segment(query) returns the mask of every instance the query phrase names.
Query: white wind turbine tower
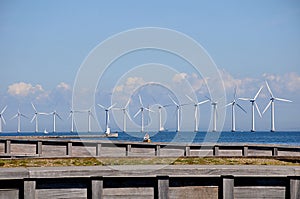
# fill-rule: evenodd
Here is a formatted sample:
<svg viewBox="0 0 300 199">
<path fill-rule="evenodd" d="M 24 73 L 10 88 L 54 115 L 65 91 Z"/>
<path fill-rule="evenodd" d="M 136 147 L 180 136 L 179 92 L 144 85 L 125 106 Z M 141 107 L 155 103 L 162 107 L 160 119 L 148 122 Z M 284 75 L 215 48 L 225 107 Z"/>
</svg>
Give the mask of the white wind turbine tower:
<svg viewBox="0 0 300 199">
<path fill-rule="evenodd" d="M 105 110 L 106 121 L 105 119 L 106 123 L 106 128 L 105 132 L 106 134 L 110 134 L 110 126 L 109 128 L 110 117 L 109 112 L 116 104 L 111 105 L 110 107 L 106 107 L 100 104 L 96 104 L 101 108 Z"/>
<path fill-rule="evenodd" d="M 246 113 L 246 112 L 242 106 L 237 103 L 236 100 L 236 87 L 234 91 L 234 96 L 233 101 L 231 101 L 228 105 L 227 103 L 226 107 L 231 105 L 232 119 L 232 130 L 230 131 L 235 132 L 236 130 L 236 125 L 235 110 L 235 106 L 239 107 L 240 109 Z"/>
<path fill-rule="evenodd" d="M 33 117 L 31 121 L 31 124 L 35 119 L 35 132 L 38 132 L 38 115 L 50 115 L 48 113 L 40 112 L 38 112 L 32 102 L 31 104 L 35 112 Z"/>
<path fill-rule="evenodd" d="M 212 101 L 212 99 L 206 96 L 206 99 L 207 97 L 210 102 L 211 102 L 213 115 L 213 127 L 212 132 L 216 132 L 217 130 L 217 107 L 218 101 Z"/>
<path fill-rule="evenodd" d="M 270 101 L 264 110 L 262 114 L 264 114 L 266 111 L 270 106 L 271 104 L 271 132 L 274 132 L 275 130 L 275 105 L 274 101 L 281 101 L 288 102 L 292 102 L 291 100 L 285 99 L 274 97 L 274 96 L 269 86 L 267 80 L 266 82 L 267 88 L 270 94 Z"/>
<path fill-rule="evenodd" d="M 5 106 L 0 113 L 0 132 L 2 132 L 2 128 L 3 124 L 5 125 L 6 124 L 5 120 L 3 116 L 3 114 L 5 111 L 7 107 L 8 106 Z"/>
<path fill-rule="evenodd" d="M 141 114 L 141 132 L 144 132 L 144 110 L 148 111 L 153 112 L 153 111 L 145 107 L 144 106 L 142 102 L 141 96 L 139 94 L 139 101 L 141 106 L 139 110 L 138 110 L 134 116 L 134 119 L 137 115 Z"/>
<path fill-rule="evenodd" d="M 121 110 L 123 113 L 123 132 L 126 132 L 126 118 L 127 116 L 130 120 L 130 117 L 128 113 L 127 108 L 130 102 L 130 99 L 129 99 L 125 106 L 121 108 L 113 108 L 116 110 Z"/>
<path fill-rule="evenodd" d="M 57 113 L 55 109 L 54 111 L 49 114 L 52 115 L 53 115 L 53 131 L 55 134 L 56 130 L 56 117 L 58 117 L 61 121 L 62 119 L 58 113 Z"/>
<path fill-rule="evenodd" d="M 83 111 L 80 112 L 87 112 L 88 114 L 88 132 L 91 132 L 91 117 L 95 118 L 94 117 L 92 113 L 91 108 L 90 109 Z"/>
<path fill-rule="evenodd" d="M 157 105 L 158 103 L 158 110 L 159 118 L 158 116 L 159 129 L 158 127 L 159 131 L 160 132 L 164 131 L 164 127 L 162 123 L 162 108 L 170 106 L 171 105 L 160 105 L 155 99 L 154 97 L 153 100 Z"/>
<path fill-rule="evenodd" d="M 72 109 L 71 109 L 69 114 L 68 119 L 71 118 L 71 133 L 75 132 L 74 131 L 74 113 L 77 111 L 75 111 Z"/>
<path fill-rule="evenodd" d="M 181 107 L 186 105 L 190 105 L 188 104 L 179 104 L 173 99 L 172 98 L 169 94 L 169 97 L 176 107 L 177 115 L 177 128 L 176 132 L 179 132 L 180 130 L 180 117 Z"/>
<path fill-rule="evenodd" d="M 11 120 L 17 118 L 18 120 L 18 127 L 17 132 L 20 133 L 21 131 L 21 117 L 23 117 L 29 119 L 28 117 L 20 112 L 19 109 L 18 110 L 17 114 L 12 117 Z"/>
<path fill-rule="evenodd" d="M 194 132 L 198 132 L 198 112 L 200 113 L 199 109 L 199 105 L 201 105 L 207 102 L 209 102 L 209 100 L 205 100 L 200 102 L 198 102 L 192 99 L 190 96 L 186 95 L 186 96 L 194 105 L 194 115 L 195 125 Z"/>
<path fill-rule="evenodd" d="M 159 119 L 159 132 L 165 131 L 164 130 L 164 128 L 162 124 L 162 108 L 167 106 L 163 106 L 159 105 L 158 107 Z"/>
<path fill-rule="evenodd" d="M 260 117 L 262 117 L 262 116 L 259 109 L 257 104 L 256 101 L 257 98 L 263 87 L 262 85 L 256 94 L 254 98 L 238 98 L 238 99 L 246 101 L 250 101 L 252 108 L 251 107 L 252 113 L 252 125 L 251 132 L 255 132 L 255 118 L 254 114 L 255 110 L 256 107 L 256 109 Z M 254 109 L 254 105 L 255 107 Z"/>
</svg>

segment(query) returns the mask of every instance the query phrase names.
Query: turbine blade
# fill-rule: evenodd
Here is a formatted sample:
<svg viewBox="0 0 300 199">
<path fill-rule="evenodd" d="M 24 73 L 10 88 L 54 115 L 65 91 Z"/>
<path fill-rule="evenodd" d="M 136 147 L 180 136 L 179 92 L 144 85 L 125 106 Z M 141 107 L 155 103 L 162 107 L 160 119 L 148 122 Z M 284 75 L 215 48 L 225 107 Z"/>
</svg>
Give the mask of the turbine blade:
<svg viewBox="0 0 300 199">
<path fill-rule="evenodd" d="M 236 103 L 237 106 L 246 113 L 247 113 L 245 109 L 240 105 Z"/>
<path fill-rule="evenodd" d="M 206 96 L 205 97 L 210 101 L 212 101 L 210 97 Z"/>
<path fill-rule="evenodd" d="M 37 113 L 40 115 L 50 115 L 54 113 L 55 112 L 50 113 L 40 112 Z"/>
<path fill-rule="evenodd" d="M 88 113 L 92 116 L 92 118 L 95 120 L 94 114 L 91 112 Z"/>
<path fill-rule="evenodd" d="M 60 120 L 64 120 L 59 116 L 61 115 L 57 114 L 56 115 Z"/>
<path fill-rule="evenodd" d="M 7 106 L 5 106 L 2 110 L 0 114 L 2 115 L 4 113 L 7 108 Z"/>
<path fill-rule="evenodd" d="M 199 105 L 209 102 L 209 100 L 205 100 L 201 102 L 196 103 L 198 104 L 196 105 Z"/>
<path fill-rule="evenodd" d="M 275 100 L 280 101 L 289 102 L 293 102 L 291 100 L 280 98 L 274 98 Z"/>
<path fill-rule="evenodd" d="M 128 120 L 132 121 L 132 119 L 126 109 L 125 111 L 125 115 L 130 119 Z"/>
<path fill-rule="evenodd" d="M 261 113 L 256 102 L 254 102 L 256 109 L 259 114 L 260 117 L 262 117 Z"/>
<path fill-rule="evenodd" d="M 270 101 L 263 111 L 262 113 L 263 115 L 270 106 L 272 102 L 271 99 Z"/>
<path fill-rule="evenodd" d="M 134 116 L 134 119 L 141 111 L 141 109 L 139 109 Z"/>
<path fill-rule="evenodd" d="M 31 101 L 31 104 L 35 112 L 37 112 L 37 111 L 33 103 Z"/>
<path fill-rule="evenodd" d="M 234 92 L 234 101 L 236 99 L 237 87 L 235 85 Z"/>
<path fill-rule="evenodd" d="M 174 104 L 169 104 L 162 106 L 163 107 L 167 107 L 174 106 Z"/>
<path fill-rule="evenodd" d="M 71 111 L 67 119 L 69 119 L 72 115 L 73 113 Z"/>
<path fill-rule="evenodd" d="M 197 104 L 197 102 L 193 100 L 190 96 L 186 95 L 186 96 L 189 100 L 195 104 Z"/>
<path fill-rule="evenodd" d="M 225 107 L 227 107 L 233 104 L 233 102 L 228 103 L 230 104 L 225 105 Z"/>
<path fill-rule="evenodd" d="M 169 95 L 168 95 L 172 102 L 177 106 L 179 106 L 179 104 L 177 104 L 173 98 Z"/>
<path fill-rule="evenodd" d="M 262 85 L 256 94 L 254 98 L 255 101 L 261 91 L 263 87 Z"/>
<path fill-rule="evenodd" d="M 100 108 L 105 109 L 107 108 L 103 106 L 104 105 L 98 104 L 97 104 Z"/>
<path fill-rule="evenodd" d="M 248 101 L 252 99 L 249 98 L 238 98 L 239 100 Z"/>
<path fill-rule="evenodd" d="M 141 96 L 139 94 L 138 98 L 139 97 L 140 104 L 143 108 L 144 105 L 143 105 Z"/>
<path fill-rule="evenodd" d="M 2 115 L 1 119 L 4 124 L 5 126 L 6 124 L 6 122 L 3 116 Z"/>
<path fill-rule="evenodd" d="M 21 113 L 20 115 L 25 118 L 29 119 L 27 116 Z"/>
<path fill-rule="evenodd" d="M 153 112 L 154 114 L 154 111 L 150 109 L 147 108 L 143 108 L 146 110 L 150 112 Z"/>
<path fill-rule="evenodd" d="M 109 107 L 108 106 L 108 110 L 109 110 L 116 106 L 116 103 L 115 103 Z"/>
<path fill-rule="evenodd" d="M 267 81 L 265 81 L 267 88 L 272 98 L 274 97 L 272 92 Z"/>
<path fill-rule="evenodd" d="M 130 97 L 126 104 L 124 108 L 126 109 L 128 106 L 131 100 L 131 99 Z"/>
<path fill-rule="evenodd" d="M 31 122 L 32 123 L 37 116 L 36 114 L 35 114 L 32 119 Z"/>
<path fill-rule="evenodd" d="M 10 120 L 14 119 L 19 116 L 18 115 L 18 114 L 14 115 Z"/>
</svg>

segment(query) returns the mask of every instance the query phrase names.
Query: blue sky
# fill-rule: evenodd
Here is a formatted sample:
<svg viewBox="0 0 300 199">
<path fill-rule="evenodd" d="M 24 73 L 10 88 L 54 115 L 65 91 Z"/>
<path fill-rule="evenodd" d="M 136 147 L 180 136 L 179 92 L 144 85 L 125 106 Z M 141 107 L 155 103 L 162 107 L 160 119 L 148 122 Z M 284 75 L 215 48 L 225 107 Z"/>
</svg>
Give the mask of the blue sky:
<svg viewBox="0 0 300 199">
<path fill-rule="evenodd" d="M 294 100 L 293 104 L 278 103 L 277 125 L 280 130 L 300 130 L 300 121 L 296 110 L 300 110 L 300 6 L 300 2 L 295 0 L 235 1 L 124 1 L 28 1 L 2 0 L 0 6 L 0 109 L 8 103 L 9 107 L 6 113 L 6 119 L 10 118 L 19 106 L 31 117 L 30 101 L 34 101 L 43 111 L 49 111 L 57 107 L 66 118 L 70 103 L 72 87 L 78 70 L 81 64 L 90 51 L 102 41 L 115 34 L 129 29 L 152 26 L 173 29 L 188 35 L 197 41 L 205 48 L 217 65 L 224 76 L 227 92 L 230 99 L 235 82 L 240 82 L 241 95 L 252 96 L 266 78 L 279 97 L 284 97 Z M 268 113 L 256 123 L 264 131 L 269 129 Z M 181 71 L 189 81 L 197 82 L 201 80 L 192 76 L 192 70 Z M 266 90 L 264 90 L 260 100 L 260 105 L 262 110 L 267 103 Z M 247 130 L 251 127 L 248 121 L 240 121 L 240 128 Z M 8 121 L 6 129 L 12 131 L 15 127 L 15 121 Z M 33 125 L 25 122 L 23 127 L 31 130 Z M 64 121 L 59 124 L 63 130 L 67 128 Z M 250 108 L 247 103 L 241 102 L 250 113 Z M 229 129 L 230 122 L 226 120 L 225 129 Z M 203 111 L 209 113 L 208 105 Z M 196 84 L 195 89 L 201 89 Z"/>
</svg>

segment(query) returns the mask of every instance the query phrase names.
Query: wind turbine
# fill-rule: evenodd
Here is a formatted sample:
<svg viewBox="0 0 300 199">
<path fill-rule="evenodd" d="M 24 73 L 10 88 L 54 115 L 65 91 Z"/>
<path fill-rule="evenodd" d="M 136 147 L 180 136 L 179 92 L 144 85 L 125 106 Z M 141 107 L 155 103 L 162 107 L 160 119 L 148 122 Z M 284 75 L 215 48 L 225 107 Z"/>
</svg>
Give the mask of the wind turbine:
<svg viewBox="0 0 300 199">
<path fill-rule="evenodd" d="M 33 117 L 31 121 L 31 124 L 35 119 L 35 132 L 38 132 L 38 115 L 50 115 L 48 113 L 40 112 L 37 111 L 33 103 L 31 103 L 32 106 L 35 112 Z"/>
<path fill-rule="evenodd" d="M 92 113 L 91 108 L 82 112 L 87 112 L 88 114 L 88 132 L 91 132 L 91 115 L 94 119 L 94 117 Z"/>
<path fill-rule="evenodd" d="M 18 118 L 18 127 L 17 132 L 20 133 L 21 131 L 21 117 L 23 117 L 29 119 L 28 117 L 20 112 L 19 109 L 18 110 L 17 114 L 12 117 L 11 120 L 17 118 Z"/>
<path fill-rule="evenodd" d="M 266 111 L 270 106 L 271 104 L 271 132 L 274 132 L 275 130 L 275 105 L 274 101 L 281 101 L 288 102 L 292 102 L 291 100 L 285 99 L 274 97 L 274 96 L 269 86 L 267 80 L 266 82 L 267 88 L 270 94 L 270 101 L 264 110 L 262 114 L 264 114 Z"/>
<path fill-rule="evenodd" d="M 156 100 L 154 97 L 152 97 L 155 104 L 158 104 L 158 110 L 159 118 L 158 116 L 159 129 L 158 127 L 159 131 L 160 132 L 164 131 L 164 127 L 162 123 L 162 108 L 167 107 L 172 105 L 168 104 L 170 105 L 160 105 Z"/>
<path fill-rule="evenodd" d="M 55 134 L 56 130 L 56 117 L 58 117 L 61 121 L 62 119 L 58 113 L 57 114 L 56 110 L 55 110 L 49 114 L 53 115 L 53 131 Z"/>
<path fill-rule="evenodd" d="M 113 108 L 116 110 L 121 110 L 123 113 L 123 132 L 126 132 L 126 118 L 127 116 L 130 120 L 130 117 L 128 113 L 127 108 L 130 102 L 130 99 L 129 99 L 125 106 L 120 108 Z"/>
<path fill-rule="evenodd" d="M 109 120 L 110 122 L 109 111 L 117 104 L 114 104 L 108 107 L 104 107 L 103 105 L 99 104 L 97 104 L 99 107 L 105 110 L 106 120 L 106 129 L 105 133 L 108 134 L 110 134 Z"/>
<path fill-rule="evenodd" d="M 71 109 L 69 114 L 68 119 L 71 118 L 71 133 L 75 132 L 74 131 L 74 113 L 77 111 L 75 111 L 72 109 Z"/>
<path fill-rule="evenodd" d="M 177 115 L 177 128 L 176 132 L 179 132 L 180 130 L 180 117 L 181 107 L 186 105 L 190 105 L 188 104 L 179 104 L 173 99 L 172 98 L 169 94 L 169 97 L 176 107 Z"/>
<path fill-rule="evenodd" d="M 152 112 L 154 112 L 148 108 L 144 107 L 144 105 L 143 105 L 141 96 L 139 94 L 139 101 L 141 106 L 134 116 L 134 119 L 137 115 L 141 114 L 141 132 L 144 132 L 144 110 Z"/>
<path fill-rule="evenodd" d="M 7 107 L 8 106 L 5 106 L 0 113 L 0 132 L 2 132 L 2 128 L 3 124 L 5 125 L 6 124 L 5 120 L 3 116 L 3 114 L 5 111 Z"/>
<path fill-rule="evenodd" d="M 199 109 L 199 105 L 201 105 L 209 101 L 210 100 L 206 100 L 199 102 L 197 102 L 190 97 L 191 96 L 186 95 L 186 96 L 194 105 L 194 113 L 195 127 L 194 132 L 198 132 L 198 112 L 200 113 Z"/>
<path fill-rule="evenodd" d="M 212 101 L 212 99 L 206 96 L 206 99 L 207 97 L 210 102 L 211 102 L 213 114 L 213 127 L 212 132 L 216 132 L 217 130 L 217 107 L 218 101 Z"/>
<path fill-rule="evenodd" d="M 236 87 L 234 90 L 234 96 L 233 101 L 231 101 L 228 105 L 227 103 L 226 107 L 231 105 L 232 119 L 232 130 L 230 131 L 235 132 L 236 130 L 236 125 L 235 110 L 235 106 L 239 107 L 240 109 L 246 113 L 246 112 L 242 106 L 237 103 L 236 100 Z"/>
<path fill-rule="evenodd" d="M 256 107 L 256 109 L 260 117 L 262 117 L 262 116 L 259 109 L 257 104 L 256 101 L 257 98 L 263 87 L 262 85 L 256 94 L 254 98 L 238 98 L 238 99 L 246 101 L 250 101 L 252 108 L 251 107 L 252 113 L 252 125 L 251 132 L 255 132 L 255 119 L 254 112 Z M 255 105 L 255 109 L 254 107 Z"/>
</svg>

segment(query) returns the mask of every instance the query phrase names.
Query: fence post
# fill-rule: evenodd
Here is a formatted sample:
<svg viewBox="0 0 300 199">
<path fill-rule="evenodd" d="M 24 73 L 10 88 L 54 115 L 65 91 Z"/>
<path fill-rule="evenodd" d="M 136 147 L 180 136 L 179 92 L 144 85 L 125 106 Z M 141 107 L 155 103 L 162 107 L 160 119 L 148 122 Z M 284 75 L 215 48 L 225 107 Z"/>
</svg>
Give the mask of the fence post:
<svg viewBox="0 0 300 199">
<path fill-rule="evenodd" d="M 96 146 L 96 156 L 100 156 L 101 152 L 101 144 L 97 143 Z"/>
<path fill-rule="evenodd" d="M 36 181 L 34 180 L 25 179 L 24 182 L 24 191 L 23 193 L 24 199 L 35 199 L 36 185 Z"/>
<path fill-rule="evenodd" d="M 92 178 L 91 181 L 91 198 L 94 199 L 99 199 L 103 198 L 103 177 L 100 177 L 96 178 Z"/>
<path fill-rule="evenodd" d="M 161 199 L 165 199 L 169 198 L 169 176 L 156 176 L 157 180 L 157 184 L 155 193 L 155 197 L 153 198 Z"/>
<path fill-rule="evenodd" d="M 290 199 L 299 199 L 300 197 L 300 179 L 296 177 L 291 177 L 290 180 L 289 188 L 290 192 Z"/>
<path fill-rule="evenodd" d="M 160 145 L 156 145 L 155 148 L 155 156 L 160 156 Z"/>
<path fill-rule="evenodd" d="M 66 151 L 66 155 L 68 156 L 72 156 L 72 142 L 68 142 L 67 144 Z"/>
<path fill-rule="evenodd" d="M 217 145 L 216 144 L 213 148 L 213 156 L 218 156 L 219 154 L 219 146 Z"/>
<path fill-rule="evenodd" d="M 41 155 L 42 153 L 42 141 L 38 141 L 36 144 L 36 154 Z"/>
<path fill-rule="evenodd" d="M 129 155 L 131 151 L 131 144 L 127 144 L 126 147 L 126 156 L 130 156 Z"/>
<path fill-rule="evenodd" d="M 246 157 L 247 155 L 248 157 L 248 146 L 243 146 L 242 155 Z"/>
<path fill-rule="evenodd" d="M 272 156 L 278 156 L 278 148 L 277 147 L 273 147 L 272 152 Z"/>
<path fill-rule="evenodd" d="M 230 199 L 234 198 L 234 177 L 232 176 L 222 176 L 222 193 L 223 199 Z"/>
<path fill-rule="evenodd" d="M 185 156 L 190 156 L 190 146 L 186 146 L 185 149 Z"/>
<path fill-rule="evenodd" d="M 5 152 L 6 154 L 10 154 L 11 152 L 11 140 L 6 140 L 5 143 Z"/>
</svg>

